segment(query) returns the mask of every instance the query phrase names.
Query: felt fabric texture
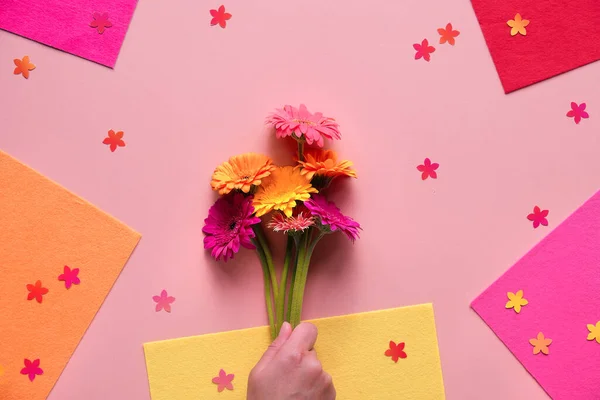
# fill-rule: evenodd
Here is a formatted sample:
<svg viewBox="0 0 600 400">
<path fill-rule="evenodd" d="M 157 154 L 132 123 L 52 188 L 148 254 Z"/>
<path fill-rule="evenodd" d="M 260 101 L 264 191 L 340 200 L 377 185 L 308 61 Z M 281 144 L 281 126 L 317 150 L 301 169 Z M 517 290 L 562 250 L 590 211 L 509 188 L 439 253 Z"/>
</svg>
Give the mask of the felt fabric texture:
<svg viewBox="0 0 600 400">
<path fill-rule="evenodd" d="M 598 192 L 528 253 L 477 298 L 472 304 L 473 308 L 553 399 L 584 400 L 598 399 L 600 391 L 600 344 L 587 340 L 588 331 L 587 326 L 600 320 L 600 228 L 600 192 Z M 505 307 L 508 292 L 516 292 L 523 289 L 524 297 L 528 301 L 519 314 Z M 536 338 L 540 331 L 553 342 L 549 347 L 549 355 L 534 355 L 530 339 Z"/>
<path fill-rule="evenodd" d="M 508 93 L 574 69 L 600 59 L 600 1 L 593 0 L 471 0 L 488 47 L 504 89 Z M 511 36 L 507 21 L 514 19 L 517 13 L 530 22 L 526 29 L 526 36 L 519 35 Z"/>
<path fill-rule="evenodd" d="M 47 397 L 138 242 L 140 235 L 107 214 L 6 154 L 0 151 L 0 361 L 5 373 L 0 380 L 0 400 L 42 400 Z M 39 360 L 43 374 L 36 376 L 33 382 L 20 372 L 24 365 L 24 359 Z M 39 304 L 36 300 L 28 300 L 27 284 L 34 284 L 39 280 L 48 291 Z M 79 268 L 78 277 L 80 282 L 67 289 L 64 281 L 58 280 L 66 265 L 72 269 Z"/>
<path fill-rule="evenodd" d="M 433 309 L 431 303 L 415 306 L 320 319 L 312 321 L 320 330 L 315 348 L 325 370 L 332 375 L 339 399 L 351 400 L 378 399 L 440 400 L 445 398 Z M 249 373 L 270 343 L 268 326 L 248 329 L 148 343 L 144 347 L 152 400 L 218 399 L 218 387 L 211 382 L 221 369 L 236 376 L 233 381 L 234 390 L 222 393 L 229 399 L 245 399 Z M 384 355 L 389 346 L 389 341 L 404 342 L 407 358 L 401 359 L 396 363 Z"/>
<path fill-rule="evenodd" d="M 137 0 L 53 0 L 37 1 L 13 0 L 0 0 L 0 28 L 64 51 L 112 68 L 114 67 L 137 3 Z M 102 13 L 107 13 L 112 26 L 106 29 L 103 34 L 99 34 L 97 29 L 90 27 L 95 12 Z"/>
</svg>

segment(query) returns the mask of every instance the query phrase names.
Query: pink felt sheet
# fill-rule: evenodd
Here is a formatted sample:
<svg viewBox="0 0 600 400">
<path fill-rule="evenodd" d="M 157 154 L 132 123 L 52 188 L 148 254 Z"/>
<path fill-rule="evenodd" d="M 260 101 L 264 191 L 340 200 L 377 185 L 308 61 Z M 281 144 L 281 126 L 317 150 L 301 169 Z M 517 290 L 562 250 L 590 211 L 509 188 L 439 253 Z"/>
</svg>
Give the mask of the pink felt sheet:
<svg viewBox="0 0 600 400">
<path fill-rule="evenodd" d="M 600 191 L 529 252 L 472 303 L 474 309 L 553 399 L 578 400 L 598 399 L 600 395 L 600 345 L 595 341 L 587 341 L 588 324 L 596 324 L 600 318 Z M 518 315 L 514 310 L 505 308 L 508 292 L 516 292 L 524 290 L 524 296 L 529 302 Z M 554 342 L 549 346 L 550 354 L 546 356 L 542 354 L 534 355 L 529 339 L 536 337 L 539 331 Z"/>
<path fill-rule="evenodd" d="M 0 0 L 0 28 L 67 52 L 112 68 L 115 64 L 130 22 L 137 3 L 137 0 L 54 0 L 36 1 L 14 0 Z M 90 26 L 95 12 L 108 13 L 109 20 L 113 25 L 102 34 Z"/>
</svg>

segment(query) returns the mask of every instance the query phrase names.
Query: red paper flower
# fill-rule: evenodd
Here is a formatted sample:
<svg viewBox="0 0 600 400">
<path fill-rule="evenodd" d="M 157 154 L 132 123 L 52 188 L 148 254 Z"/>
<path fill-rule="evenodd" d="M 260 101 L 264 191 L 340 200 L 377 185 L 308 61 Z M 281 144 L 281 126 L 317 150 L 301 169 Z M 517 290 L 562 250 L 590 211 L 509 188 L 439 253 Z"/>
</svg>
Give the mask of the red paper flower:
<svg viewBox="0 0 600 400">
<path fill-rule="evenodd" d="M 124 141 L 122 140 L 124 133 L 125 132 L 120 131 L 116 133 L 112 129 L 108 131 L 108 137 L 107 137 L 103 140 L 103 144 L 111 145 L 110 146 L 111 153 L 115 151 L 117 147 L 125 147 L 126 145 Z"/>
<path fill-rule="evenodd" d="M 421 165 L 417 166 L 418 171 L 422 172 L 422 180 L 426 180 L 429 176 L 433 179 L 437 179 L 437 175 L 436 171 L 439 167 L 439 163 L 431 163 L 430 159 L 426 158 L 423 165 Z"/>
<path fill-rule="evenodd" d="M 460 35 L 460 32 L 456 30 L 453 30 L 452 23 L 447 23 L 445 30 L 444 28 L 440 28 L 436 31 L 441 35 L 439 43 L 442 44 L 447 43 L 453 46 L 455 45 L 455 38 Z"/>
<path fill-rule="evenodd" d="M 571 110 L 567 112 L 567 117 L 574 118 L 575 123 L 578 125 L 582 118 L 586 119 L 589 118 L 589 114 L 585 111 L 586 107 L 586 103 L 582 103 L 578 105 L 577 103 L 573 102 L 571 102 Z"/>
<path fill-rule="evenodd" d="M 91 23 L 90 22 L 90 27 L 96 28 L 99 34 L 103 34 L 106 28 L 112 27 L 112 23 L 108 20 L 108 13 L 102 13 L 94 12 L 93 15 L 93 19 Z"/>
<path fill-rule="evenodd" d="M 47 294 L 49 290 L 46 288 L 42 287 L 42 283 L 39 279 L 35 284 L 36 285 L 28 284 L 26 285 L 27 289 L 29 292 L 27 299 L 27 300 L 31 300 L 35 299 L 38 303 L 42 303 L 43 299 L 43 295 Z"/>
<path fill-rule="evenodd" d="M 428 40 L 424 39 L 421 44 L 413 44 L 413 48 L 416 50 L 415 59 L 416 60 L 422 58 L 429 63 L 430 59 L 430 54 L 434 52 L 435 52 L 435 47 L 431 46 L 429 46 Z"/>
<path fill-rule="evenodd" d="M 63 274 L 59 275 L 58 278 L 59 281 L 64 281 L 66 289 L 70 288 L 72 284 L 78 285 L 80 284 L 80 280 L 78 276 L 79 269 L 75 268 L 71 270 L 69 266 L 64 266 L 64 270 Z"/>
<path fill-rule="evenodd" d="M 41 375 L 43 374 L 43 370 L 39 367 L 40 363 L 40 360 L 38 359 L 31 361 L 28 359 L 24 359 L 24 363 L 25 367 L 21 369 L 20 373 L 24 375 L 28 375 L 31 382 L 32 381 L 33 382 L 36 376 L 37 375 Z"/>
<path fill-rule="evenodd" d="M 171 304 L 175 301 L 175 297 L 169 296 L 166 290 L 162 290 L 161 295 L 159 296 L 153 296 L 153 300 L 157 303 L 155 309 L 156 313 L 164 309 L 165 311 L 170 313 L 171 311 Z"/>
<path fill-rule="evenodd" d="M 232 382 L 234 378 L 234 374 L 226 374 L 226 372 L 222 369 L 221 369 L 218 377 L 214 377 L 212 380 L 213 383 L 218 385 L 218 392 L 222 392 L 225 388 L 229 390 L 233 390 L 234 388 Z"/>
<path fill-rule="evenodd" d="M 229 13 L 225 13 L 225 8 L 222 4 L 218 9 L 218 10 L 211 9 L 210 12 L 211 16 L 213 17 L 211 21 L 211 25 L 214 25 L 213 26 L 218 24 L 222 28 L 226 28 L 226 21 L 230 19 L 233 16 Z"/>
<path fill-rule="evenodd" d="M 389 349 L 385 351 L 385 356 L 390 357 L 391 357 L 393 361 L 397 363 L 399 358 L 403 359 L 407 358 L 407 354 L 404 352 L 405 344 L 404 342 L 399 343 L 396 345 L 395 341 L 390 341 L 389 344 Z"/>
<path fill-rule="evenodd" d="M 548 226 L 548 220 L 545 218 L 549 215 L 549 210 L 542 210 L 537 206 L 535 206 L 532 213 L 527 216 L 527 219 L 533 222 L 533 229 L 537 228 L 541 225 L 546 226 Z"/>
</svg>

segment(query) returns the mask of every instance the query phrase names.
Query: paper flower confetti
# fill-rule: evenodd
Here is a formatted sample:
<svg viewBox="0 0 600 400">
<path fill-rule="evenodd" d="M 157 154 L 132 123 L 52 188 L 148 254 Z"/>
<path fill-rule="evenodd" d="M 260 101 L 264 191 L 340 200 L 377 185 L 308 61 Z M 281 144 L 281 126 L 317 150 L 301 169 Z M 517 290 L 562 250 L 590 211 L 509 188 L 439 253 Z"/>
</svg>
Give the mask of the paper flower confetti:
<svg viewBox="0 0 600 400">
<path fill-rule="evenodd" d="M 160 296 L 153 296 L 153 300 L 157 303 L 155 309 L 156 313 L 164 309 L 166 312 L 170 313 L 171 311 L 171 304 L 175 301 L 175 297 L 169 296 L 166 290 L 162 290 Z"/>
<path fill-rule="evenodd" d="M 520 34 L 524 36 L 527 34 L 526 29 L 530 22 L 529 20 L 522 19 L 521 14 L 517 13 L 514 18 L 514 20 L 511 20 L 507 21 L 507 25 L 512 28 L 511 29 L 511 33 L 510 31 L 511 36 L 516 36 L 514 35 Z"/>
<path fill-rule="evenodd" d="M 390 357 L 396 363 L 397 363 L 399 358 L 403 359 L 407 358 L 407 355 L 405 351 L 404 352 L 405 345 L 404 341 L 397 344 L 393 341 L 389 341 L 389 349 L 385 351 L 385 356 Z"/>
<path fill-rule="evenodd" d="M 39 367 L 40 365 L 40 359 L 37 359 L 33 361 L 31 361 L 28 359 L 24 359 L 24 363 L 25 367 L 21 369 L 20 373 L 23 375 L 28 375 L 29 379 L 32 383 L 37 375 L 41 375 L 43 374 L 43 370 Z"/>
<path fill-rule="evenodd" d="M 43 299 L 43 295 L 47 294 L 49 290 L 46 288 L 42 287 L 42 283 L 39 279 L 35 284 L 36 285 L 28 284 L 26 286 L 28 291 L 29 291 L 28 295 L 27 300 L 31 300 L 35 299 L 38 303 L 42 303 Z"/>
<path fill-rule="evenodd" d="M 64 281 L 66 289 L 69 289 L 73 284 L 78 285 L 80 284 L 80 280 L 78 276 L 79 271 L 78 267 L 71 270 L 69 266 L 64 266 L 63 274 L 59 275 L 58 278 L 59 281 Z"/>
<path fill-rule="evenodd" d="M 98 34 L 103 34 L 106 28 L 112 27 L 112 23 L 108 20 L 108 13 L 102 13 L 94 12 L 93 15 L 93 19 L 90 24 L 90 27 L 97 29 Z"/>
<path fill-rule="evenodd" d="M 415 60 L 422 58 L 429 63 L 430 59 L 430 54 L 434 52 L 435 52 L 435 47 L 429 45 L 428 40 L 424 38 L 421 44 L 413 44 L 413 47 L 416 51 L 415 56 Z"/>
<path fill-rule="evenodd" d="M 16 67 L 14 70 L 14 74 L 17 75 L 22 74 L 23 77 L 27 79 L 29 78 L 29 71 L 35 70 L 36 66 L 32 63 L 31 64 L 30 60 L 29 56 L 24 56 L 22 60 L 18 59 L 14 59 L 14 63 Z"/>
<path fill-rule="evenodd" d="M 580 123 L 582 118 L 585 119 L 589 118 L 589 114 L 585 111 L 586 107 L 586 103 L 582 103 L 578 105 L 577 103 L 573 102 L 571 102 L 571 109 L 566 115 L 570 118 L 574 118 L 574 122 L 578 124 Z"/>
<path fill-rule="evenodd" d="M 547 226 L 548 226 L 548 221 L 546 217 L 548 216 L 549 212 L 549 210 L 541 210 L 539 206 L 535 206 L 532 213 L 527 216 L 528 220 L 533 222 L 533 228 L 535 229 L 539 227 L 540 225 Z"/>
<path fill-rule="evenodd" d="M 219 376 L 212 379 L 213 383 L 218 385 L 218 392 L 222 392 L 224 389 L 233 390 L 234 388 L 232 382 L 234 378 L 234 374 L 226 374 L 226 373 L 222 368 L 219 372 Z"/>
<path fill-rule="evenodd" d="M 227 21 L 233 16 L 229 13 L 225 13 L 225 8 L 222 4 L 218 9 L 218 10 L 211 9 L 210 12 L 211 16 L 213 17 L 211 21 L 211 25 L 213 26 L 218 24 L 221 28 L 226 28 L 226 21 Z"/>
<path fill-rule="evenodd" d="M 507 293 L 508 301 L 505 306 L 506 309 L 513 309 L 517 314 L 521 312 L 522 307 L 528 304 L 528 300 L 523 297 L 523 290 L 520 290 L 515 293 L 509 292 Z"/>
<path fill-rule="evenodd" d="M 440 35 L 440 39 L 439 43 L 442 44 L 447 43 L 453 46 L 455 45 L 455 38 L 459 36 L 460 32 L 457 30 L 453 30 L 452 23 L 447 23 L 445 30 L 444 28 L 440 28 L 437 30 Z"/>
<path fill-rule="evenodd" d="M 126 145 L 122 138 L 123 138 L 125 132 L 119 131 L 116 133 L 112 129 L 108 131 L 108 137 L 105 138 L 102 143 L 105 144 L 110 145 L 110 149 L 112 153 L 113 152 L 115 151 L 117 147 L 125 147 Z"/>
<path fill-rule="evenodd" d="M 596 342 L 600 344 L 600 321 L 599 321 L 595 324 L 597 325 L 590 324 L 586 325 L 590 333 L 588 334 L 587 339 L 587 340 L 591 341 L 596 340 Z"/>
<path fill-rule="evenodd" d="M 439 163 L 431 163 L 430 159 L 426 158 L 424 161 L 424 164 L 417 166 L 418 171 L 422 172 L 422 173 L 421 177 L 423 181 L 430 177 L 433 179 L 437 179 L 437 175 L 436 171 L 439 167 Z"/>
<path fill-rule="evenodd" d="M 548 356 L 549 352 L 548 346 L 552 343 L 552 339 L 546 338 L 542 332 L 541 332 L 537 334 L 537 338 L 530 339 L 529 342 L 533 347 L 534 345 L 533 354 L 536 355 L 540 353 L 540 352 Z"/>
</svg>

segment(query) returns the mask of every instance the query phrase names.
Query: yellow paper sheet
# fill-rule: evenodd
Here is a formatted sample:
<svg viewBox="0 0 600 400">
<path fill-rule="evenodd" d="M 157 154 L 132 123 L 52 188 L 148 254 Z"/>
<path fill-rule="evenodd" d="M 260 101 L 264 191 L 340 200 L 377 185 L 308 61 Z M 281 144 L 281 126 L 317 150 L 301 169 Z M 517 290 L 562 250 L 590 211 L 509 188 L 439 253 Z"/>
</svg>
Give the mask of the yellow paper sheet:
<svg viewBox="0 0 600 400">
<path fill-rule="evenodd" d="M 319 337 L 315 347 L 325 370 L 332 375 L 339 399 L 344 400 L 399 400 L 440 400 L 445 398 L 432 304 L 413 306 L 321 319 L 311 321 L 319 328 Z M 269 331 L 267 326 L 249 329 L 148 343 L 144 347 L 152 400 L 170 400 L 213 399 L 244 400 L 246 396 L 248 374 L 269 344 Z M 212 378 L 218 376 L 221 368 L 229 374 L 235 374 L 233 391 L 225 390 L 218 394 L 217 385 L 212 383 Z M 384 355 L 390 341 L 405 342 L 406 358 L 394 363 L 391 358 Z"/>
</svg>

